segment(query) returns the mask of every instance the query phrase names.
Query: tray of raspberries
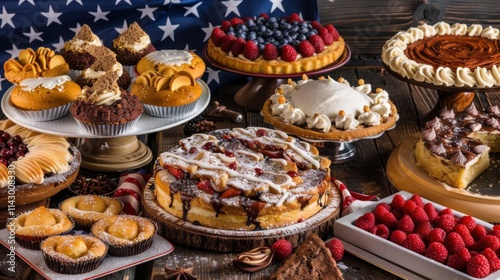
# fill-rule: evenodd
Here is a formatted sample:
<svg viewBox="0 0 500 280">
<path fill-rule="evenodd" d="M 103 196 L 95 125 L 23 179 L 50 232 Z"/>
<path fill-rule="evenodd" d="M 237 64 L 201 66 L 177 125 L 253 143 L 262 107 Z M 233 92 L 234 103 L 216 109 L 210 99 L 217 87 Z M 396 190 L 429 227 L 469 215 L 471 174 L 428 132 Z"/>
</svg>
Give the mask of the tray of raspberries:
<svg viewBox="0 0 500 280">
<path fill-rule="evenodd" d="M 343 241 L 360 249 L 422 276 L 433 279 L 500 279 L 500 225 L 494 225 L 422 198 L 417 194 L 402 191 L 336 220 L 334 227 L 334 235 Z"/>
</svg>

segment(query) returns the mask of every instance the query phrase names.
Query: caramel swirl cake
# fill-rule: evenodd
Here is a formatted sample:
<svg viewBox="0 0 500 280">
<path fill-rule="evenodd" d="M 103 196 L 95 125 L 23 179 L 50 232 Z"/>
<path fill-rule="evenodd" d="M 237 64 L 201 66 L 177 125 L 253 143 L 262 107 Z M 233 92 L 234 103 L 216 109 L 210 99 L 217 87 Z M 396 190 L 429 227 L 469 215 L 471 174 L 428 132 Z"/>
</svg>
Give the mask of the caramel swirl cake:
<svg viewBox="0 0 500 280">
<path fill-rule="evenodd" d="M 195 134 L 180 141 L 179 146 L 160 155 L 155 165 L 155 197 L 162 208 L 172 215 L 198 225 L 220 229 L 245 230 L 270 229 L 294 224 L 305 220 L 314 215 L 330 202 L 332 195 L 330 179 L 330 160 L 319 155 L 315 147 L 292 137 L 283 132 L 265 128 L 249 127 L 213 131 L 207 134 Z"/>
</svg>

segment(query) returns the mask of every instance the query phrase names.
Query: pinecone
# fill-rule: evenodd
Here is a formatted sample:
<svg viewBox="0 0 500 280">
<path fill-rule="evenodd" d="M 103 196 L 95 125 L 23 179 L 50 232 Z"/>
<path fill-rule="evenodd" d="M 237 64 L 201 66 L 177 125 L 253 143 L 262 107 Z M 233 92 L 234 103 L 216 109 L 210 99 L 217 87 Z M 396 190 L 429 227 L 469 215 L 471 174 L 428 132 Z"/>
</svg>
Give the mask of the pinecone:
<svg viewBox="0 0 500 280">
<path fill-rule="evenodd" d="M 189 121 L 188 122 L 184 127 L 183 132 L 185 136 L 190 136 L 196 133 L 206 133 L 208 132 L 216 129 L 215 123 L 211 121 L 206 120 L 203 116 L 198 116 L 193 119 Z"/>
</svg>

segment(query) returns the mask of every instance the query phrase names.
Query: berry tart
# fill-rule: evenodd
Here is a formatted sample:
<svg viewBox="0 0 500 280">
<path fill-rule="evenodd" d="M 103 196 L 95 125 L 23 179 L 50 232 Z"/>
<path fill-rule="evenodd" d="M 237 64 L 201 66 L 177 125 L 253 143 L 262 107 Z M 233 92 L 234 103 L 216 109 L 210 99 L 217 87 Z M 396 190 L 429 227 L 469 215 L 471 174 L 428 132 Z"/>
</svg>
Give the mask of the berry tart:
<svg viewBox="0 0 500 280">
<path fill-rule="evenodd" d="M 254 19 L 233 18 L 222 22 L 221 26 L 214 28 L 206 48 L 209 58 L 220 64 L 229 68 L 249 73 L 268 74 L 289 74 L 309 72 L 323 68 L 335 62 L 344 52 L 345 44 L 343 39 L 333 25 L 322 26 L 318 21 L 307 22 L 302 20 L 299 15 L 295 14 L 285 18 L 269 17 L 265 13 Z"/>
<path fill-rule="evenodd" d="M 179 146 L 167 152 L 162 153 L 156 161 L 154 175 L 154 195 L 159 205 L 168 213 L 178 218 L 197 225 L 212 228 L 243 231 L 276 228 L 296 224 L 313 216 L 330 203 L 334 196 L 330 179 L 330 160 L 319 155 L 315 147 L 292 137 L 283 132 L 266 128 L 248 127 L 212 131 L 207 134 L 195 134 L 180 141 Z"/>
</svg>

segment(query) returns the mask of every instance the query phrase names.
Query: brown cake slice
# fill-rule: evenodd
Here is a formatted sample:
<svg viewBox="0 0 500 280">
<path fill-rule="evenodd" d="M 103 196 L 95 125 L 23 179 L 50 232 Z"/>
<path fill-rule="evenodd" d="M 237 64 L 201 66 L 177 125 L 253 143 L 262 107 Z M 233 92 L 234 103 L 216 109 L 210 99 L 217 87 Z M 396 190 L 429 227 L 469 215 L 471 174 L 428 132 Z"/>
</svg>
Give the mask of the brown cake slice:
<svg viewBox="0 0 500 280">
<path fill-rule="evenodd" d="M 334 279 L 343 279 L 342 274 L 338 267 L 329 250 L 325 245 L 324 241 L 319 238 L 316 234 L 311 234 L 306 239 L 285 262 L 270 278 L 270 280 L 275 280 L 308 279 L 319 279 L 323 280 Z"/>
</svg>

